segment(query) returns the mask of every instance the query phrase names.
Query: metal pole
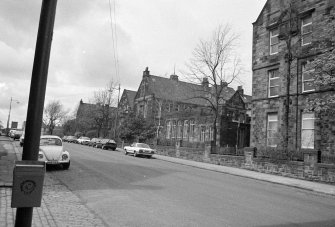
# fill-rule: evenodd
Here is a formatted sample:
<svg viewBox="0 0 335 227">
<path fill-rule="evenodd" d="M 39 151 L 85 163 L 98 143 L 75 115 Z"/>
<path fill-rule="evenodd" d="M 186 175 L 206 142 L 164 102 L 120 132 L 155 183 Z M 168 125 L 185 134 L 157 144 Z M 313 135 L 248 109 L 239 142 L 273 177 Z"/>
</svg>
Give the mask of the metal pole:
<svg viewBox="0 0 335 227">
<path fill-rule="evenodd" d="M 6 133 L 8 136 L 9 130 L 9 126 L 10 118 L 11 108 L 12 98 L 11 96 L 10 103 L 9 112 L 8 116 L 7 125 Z"/>
<path fill-rule="evenodd" d="M 46 87 L 48 70 L 51 46 L 53 31 L 56 10 L 57 0 L 43 0 L 41 10 L 36 45 L 32 75 L 29 99 L 25 135 L 25 141 L 23 149 L 22 160 L 37 160 L 38 158 L 39 143 L 41 131 L 43 110 L 44 104 Z M 17 208 L 15 224 L 15 227 L 30 227 L 32 222 L 33 208 L 31 207 L 26 207 L 22 208 Z"/>
<path fill-rule="evenodd" d="M 116 134 L 117 122 L 118 118 L 119 104 L 120 89 L 120 85 L 119 83 L 118 89 L 118 93 L 117 108 L 115 121 L 114 134 L 114 139 L 116 139 Z"/>
</svg>

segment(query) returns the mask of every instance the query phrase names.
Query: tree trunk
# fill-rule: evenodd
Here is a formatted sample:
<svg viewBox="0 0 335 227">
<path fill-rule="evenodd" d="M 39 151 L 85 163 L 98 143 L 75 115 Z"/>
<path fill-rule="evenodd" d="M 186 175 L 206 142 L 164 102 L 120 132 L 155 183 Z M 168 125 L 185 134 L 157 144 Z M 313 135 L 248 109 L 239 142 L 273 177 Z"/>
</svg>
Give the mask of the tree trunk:
<svg viewBox="0 0 335 227">
<path fill-rule="evenodd" d="M 216 153 L 217 143 L 217 124 L 216 126 L 217 120 L 217 114 L 215 114 L 215 116 L 213 126 L 213 147 L 211 148 L 212 152 L 212 153 Z"/>
</svg>

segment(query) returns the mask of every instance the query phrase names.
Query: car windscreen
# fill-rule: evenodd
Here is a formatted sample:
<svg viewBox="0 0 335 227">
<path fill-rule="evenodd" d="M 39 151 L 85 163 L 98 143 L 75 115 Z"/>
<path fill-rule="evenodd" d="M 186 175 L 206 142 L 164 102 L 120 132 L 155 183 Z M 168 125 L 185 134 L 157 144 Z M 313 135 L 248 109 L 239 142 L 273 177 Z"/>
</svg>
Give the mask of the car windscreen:
<svg viewBox="0 0 335 227">
<path fill-rule="evenodd" d="M 40 141 L 40 146 L 62 146 L 62 143 L 60 139 L 56 138 L 41 138 Z"/>
<path fill-rule="evenodd" d="M 137 147 L 144 148 L 150 148 L 149 145 L 141 143 L 139 143 L 138 142 Z"/>
<path fill-rule="evenodd" d="M 83 140 L 90 140 L 90 138 L 86 137 L 82 137 Z"/>
</svg>

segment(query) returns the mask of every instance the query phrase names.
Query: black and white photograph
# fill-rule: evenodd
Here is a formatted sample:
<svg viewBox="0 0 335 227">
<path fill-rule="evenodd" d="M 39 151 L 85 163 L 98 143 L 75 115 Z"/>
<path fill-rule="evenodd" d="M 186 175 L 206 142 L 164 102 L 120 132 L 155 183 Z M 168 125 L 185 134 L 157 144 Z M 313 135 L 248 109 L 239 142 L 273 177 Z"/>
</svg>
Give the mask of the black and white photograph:
<svg viewBox="0 0 335 227">
<path fill-rule="evenodd" d="M 0 0 L 0 227 L 93 227 L 319 227 L 335 227 L 335 0 L 145 0 L 141 1 L 119 0 Z"/>
</svg>

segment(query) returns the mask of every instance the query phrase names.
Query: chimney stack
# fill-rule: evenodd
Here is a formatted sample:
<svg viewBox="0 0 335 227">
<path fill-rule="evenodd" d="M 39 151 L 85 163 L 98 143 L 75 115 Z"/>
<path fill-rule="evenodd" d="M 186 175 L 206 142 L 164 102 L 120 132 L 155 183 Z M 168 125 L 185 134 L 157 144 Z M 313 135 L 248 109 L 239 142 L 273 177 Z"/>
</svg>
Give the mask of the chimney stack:
<svg viewBox="0 0 335 227">
<path fill-rule="evenodd" d="M 143 78 L 147 76 L 150 76 L 150 70 L 149 72 L 148 68 L 147 66 L 144 72 L 143 70 Z"/>
<path fill-rule="evenodd" d="M 205 87 L 209 87 L 209 82 L 207 77 L 204 77 L 202 82 L 202 86 Z"/>
<path fill-rule="evenodd" d="M 170 79 L 174 81 L 178 81 L 178 76 L 174 74 L 172 75 L 170 75 Z"/>
<path fill-rule="evenodd" d="M 240 94 L 241 95 L 243 96 L 244 94 L 244 90 L 242 86 L 238 86 L 237 89 L 237 90 Z"/>
</svg>

